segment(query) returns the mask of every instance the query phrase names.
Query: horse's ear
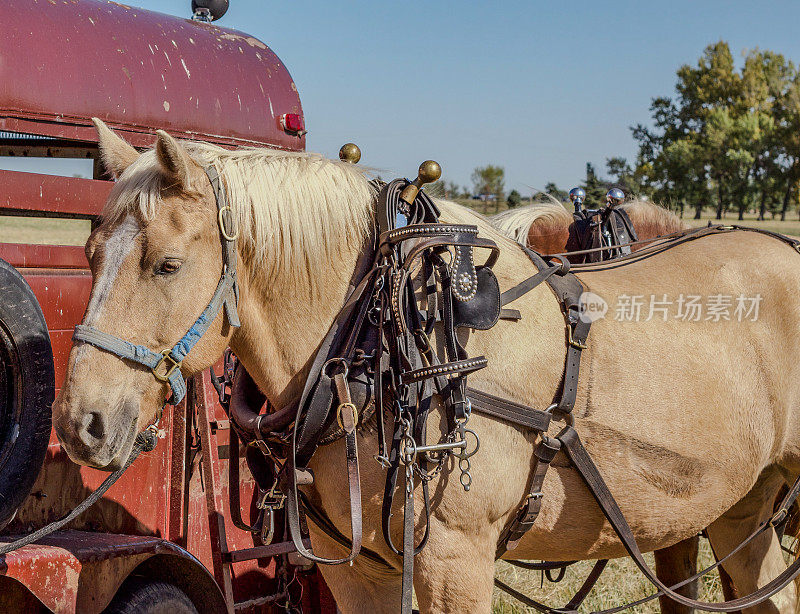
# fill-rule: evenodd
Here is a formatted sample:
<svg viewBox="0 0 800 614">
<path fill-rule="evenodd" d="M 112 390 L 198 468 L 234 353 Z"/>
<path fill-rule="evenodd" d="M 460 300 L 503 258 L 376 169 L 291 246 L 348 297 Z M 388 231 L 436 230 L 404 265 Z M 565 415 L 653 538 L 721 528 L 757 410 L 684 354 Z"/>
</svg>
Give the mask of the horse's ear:
<svg viewBox="0 0 800 614">
<path fill-rule="evenodd" d="M 98 134 L 99 147 L 102 160 L 106 168 L 115 178 L 120 176 L 140 155 L 132 146 L 107 127 L 103 121 L 95 117 L 92 119 Z"/>
<path fill-rule="evenodd" d="M 158 161 L 170 185 L 185 189 L 189 189 L 190 185 L 191 169 L 193 162 L 184 148 L 176 140 L 163 130 L 157 130 L 158 139 L 155 147 Z"/>
</svg>

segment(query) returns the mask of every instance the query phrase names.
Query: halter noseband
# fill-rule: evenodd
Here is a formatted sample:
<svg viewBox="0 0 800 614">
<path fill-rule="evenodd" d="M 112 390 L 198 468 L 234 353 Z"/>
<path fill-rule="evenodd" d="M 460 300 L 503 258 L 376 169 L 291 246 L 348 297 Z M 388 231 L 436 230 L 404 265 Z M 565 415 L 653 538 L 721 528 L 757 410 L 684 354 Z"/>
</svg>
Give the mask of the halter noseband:
<svg viewBox="0 0 800 614">
<path fill-rule="evenodd" d="M 238 296 L 236 243 L 238 233 L 234 226 L 231 207 L 227 204 L 224 189 L 217 170 L 213 165 L 204 168 L 213 189 L 218 210 L 217 217 L 222 245 L 223 267 L 220 279 L 210 302 L 188 331 L 172 348 L 157 352 L 86 325 L 76 325 L 72 340 L 87 343 L 119 357 L 148 367 L 159 381 L 167 383 L 173 393 L 168 401 L 171 405 L 179 403 L 186 394 L 186 383 L 180 370 L 182 362 L 210 326 L 223 307 L 230 326 L 239 328 L 240 324 L 237 311 Z"/>
</svg>

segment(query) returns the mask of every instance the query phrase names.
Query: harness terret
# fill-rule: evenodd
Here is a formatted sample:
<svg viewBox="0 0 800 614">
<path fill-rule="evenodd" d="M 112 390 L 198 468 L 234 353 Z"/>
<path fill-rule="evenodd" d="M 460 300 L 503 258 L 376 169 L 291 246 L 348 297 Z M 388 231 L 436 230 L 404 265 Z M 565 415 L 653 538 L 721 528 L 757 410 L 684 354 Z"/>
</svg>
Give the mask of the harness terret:
<svg viewBox="0 0 800 614">
<path fill-rule="evenodd" d="M 607 205 L 599 209 L 587 209 L 582 205 L 586 194 L 581 188 L 574 188 L 569 195 L 575 209 L 573 215 L 574 221 L 569 228 L 568 246 L 577 246 L 576 250 L 570 249 L 572 262 L 597 262 L 631 254 L 631 244 L 638 241 L 637 233 L 631 220 L 626 211 L 620 207 L 626 198 L 624 192 L 618 188 L 612 188 L 606 195 Z"/>
</svg>

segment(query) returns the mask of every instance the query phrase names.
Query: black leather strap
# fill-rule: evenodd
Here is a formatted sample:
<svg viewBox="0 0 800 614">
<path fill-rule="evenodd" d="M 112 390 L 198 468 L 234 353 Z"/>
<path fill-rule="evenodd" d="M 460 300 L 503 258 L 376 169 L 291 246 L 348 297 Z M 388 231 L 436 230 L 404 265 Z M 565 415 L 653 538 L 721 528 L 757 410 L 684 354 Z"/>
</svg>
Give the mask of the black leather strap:
<svg viewBox="0 0 800 614">
<path fill-rule="evenodd" d="M 528 429 L 540 432 L 547 432 L 552 414 L 539 410 L 471 388 L 467 388 L 467 396 L 471 404 L 472 410 L 482 414 L 492 416 L 522 427 Z"/>
</svg>

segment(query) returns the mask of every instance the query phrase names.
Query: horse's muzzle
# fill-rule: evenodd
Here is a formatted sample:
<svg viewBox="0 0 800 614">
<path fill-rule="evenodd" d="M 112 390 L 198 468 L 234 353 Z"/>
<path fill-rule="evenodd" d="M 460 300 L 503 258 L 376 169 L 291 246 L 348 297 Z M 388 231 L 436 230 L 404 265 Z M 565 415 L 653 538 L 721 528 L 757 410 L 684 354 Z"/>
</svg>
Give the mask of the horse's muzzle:
<svg viewBox="0 0 800 614">
<path fill-rule="evenodd" d="M 121 404 L 116 412 L 99 408 L 84 410 L 77 408 L 60 408 L 54 411 L 54 427 L 62 447 L 73 462 L 99 469 L 112 471 L 122 466 L 127 459 L 134 443 L 137 427 L 139 403 L 126 401 Z"/>
</svg>

